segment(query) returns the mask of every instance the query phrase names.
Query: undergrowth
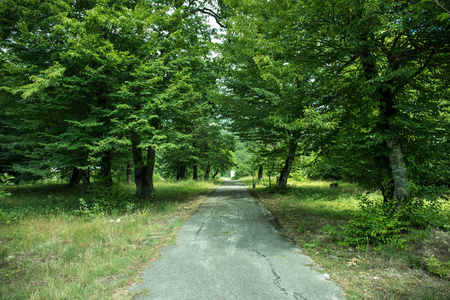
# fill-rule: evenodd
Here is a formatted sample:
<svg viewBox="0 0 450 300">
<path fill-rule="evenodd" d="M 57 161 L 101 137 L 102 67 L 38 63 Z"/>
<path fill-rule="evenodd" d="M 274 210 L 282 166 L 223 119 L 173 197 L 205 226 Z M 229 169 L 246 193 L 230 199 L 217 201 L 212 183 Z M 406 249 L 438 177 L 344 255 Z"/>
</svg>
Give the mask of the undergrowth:
<svg viewBox="0 0 450 300">
<path fill-rule="evenodd" d="M 82 190 L 72 190 L 60 185 L 35 185 L 11 187 L 11 195 L 0 201 L 1 216 L 0 233 L 0 294 L 2 299 L 91 299 L 132 298 L 127 293 L 127 286 L 140 280 L 139 272 L 158 256 L 158 250 L 165 245 L 173 243 L 175 231 L 196 209 L 211 191 L 222 182 L 159 182 L 155 184 L 157 196 L 151 199 L 143 200 L 133 197 L 133 187 L 124 186 L 110 191 L 94 191 L 85 195 Z"/>
<path fill-rule="evenodd" d="M 450 234 L 448 224 L 450 212 L 450 203 L 442 198 L 438 203 L 424 199 L 414 198 L 396 211 L 383 203 L 381 194 L 371 193 L 354 185 L 339 182 L 337 187 L 326 181 L 312 181 L 308 180 L 298 181 L 290 180 L 288 188 L 281 191 L 269 185 L 267 181 L 257 182 L 255 192 L 268 209 L 273 213 L 279 222 L 284 233 L 290 236 L 308 254 L 325 267 L 332 277 L 347 293 L 350 299 L 445 299 L 450 293 L 449 271 L 450 261 Z M 250 189 L 253 183 L 251 177 L 242 180 Z"/>
</svg>

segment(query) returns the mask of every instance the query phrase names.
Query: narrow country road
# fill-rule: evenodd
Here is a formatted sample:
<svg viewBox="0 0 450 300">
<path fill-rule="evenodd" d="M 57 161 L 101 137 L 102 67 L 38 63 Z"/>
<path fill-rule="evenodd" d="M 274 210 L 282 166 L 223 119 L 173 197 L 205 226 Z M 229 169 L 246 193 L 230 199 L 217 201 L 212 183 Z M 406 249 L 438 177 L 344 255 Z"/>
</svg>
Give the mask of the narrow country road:
<svg viewBox="0 0 450 300">
<path fill-rule="evenodd" d="M 202 205 L 199 209 L 179 231 L 178 245 L 165 248 L 161 259 L 157 260 L 143 275 L 143 282 L 130 288 L 131 293 L 137 293 L 134 299 L 162 299 L 167 300 L 208 299 L 265 299 L 270 300 L 293 299 L 345 299 L 344 293 L 312 259 L 302 253 L 302 250 L 278 233 L 269 221 L 274 218 L 257 199 L 253 198 L 239 181 L 227 181 L 224 185 L 218 188 Z"/>
</svg>

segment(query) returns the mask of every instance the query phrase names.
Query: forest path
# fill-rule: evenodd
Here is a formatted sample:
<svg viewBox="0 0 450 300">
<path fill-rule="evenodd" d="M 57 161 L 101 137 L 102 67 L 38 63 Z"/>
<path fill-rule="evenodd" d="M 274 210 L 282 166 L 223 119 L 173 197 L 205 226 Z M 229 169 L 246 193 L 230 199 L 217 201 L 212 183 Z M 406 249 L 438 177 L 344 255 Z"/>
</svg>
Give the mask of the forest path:
<svg viewBox="0 0 450 300">
<path fill-rule="evenodd" d="M 309 299 L 345 299 L 344 293 L 336 284 L 329 280 L 329 275 L 324 272 L 320 266 L 302 252 L 293 242 L 279 234 L 269 221 L 274 218 L 270 212 L 256 199 L 251 196 L 246 188 L 238 181 L 228 181 L 209 196 L 194 215 L 178 231 L 177 245 L 164 248 L 162 257 L 143 273 L 143 282 L 131 287 L 130 291 L 137 294 L 134 299 L 175 299 L 179 300 L 196 299 Z"/>
</svg>

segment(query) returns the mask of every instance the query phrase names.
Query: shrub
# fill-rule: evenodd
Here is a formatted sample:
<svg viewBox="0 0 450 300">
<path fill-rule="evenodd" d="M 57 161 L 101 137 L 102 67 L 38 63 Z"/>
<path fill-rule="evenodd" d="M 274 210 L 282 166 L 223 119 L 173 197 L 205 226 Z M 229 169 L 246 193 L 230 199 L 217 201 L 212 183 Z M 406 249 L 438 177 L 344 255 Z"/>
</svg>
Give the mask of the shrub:
<svg viewBox="0 0 450 300">
<path fill-rule="evenodd" d="M 361 197 L 359 205 L 360 210 L 353 213 L 351 218 L 345 225 L 332 229 L 330 233 L 336 237 L 341 237 L 341 243 L 345 245 L 352 246 L 365 247 L 368 243 L 377 247 L 384 244 L 390 244 L 401 248 L 406 243 L 407 238 L 399 233 L 410 231 L 413 227 L 439 227 L 446 223 L 447 218 L 442 212 L 441 208 L 438 202 L 432 202 L 422 199 L 416 198 L 412 198 L 397 209 L 393 209 L 395 206 L 393 200 L 390 202 L 384 202 L 380 200 L 371 200 L 366 197 Z"/>
<path fill-rule="evenodd" d="M 342 244 L 357 246 L 362 249 L 368 244 L 377 246 L 390 243 L 401 247 L 406 241 L 399 233 L 406 230 L 409 224 L 401 221 L 402 212 L 401 210 L 393 211 L 391 205 L 374 200 L 370 200 L 366 197 L 362 197 L 359 204 L 360 210 L 354 213 L 349 221 L 341 227 L 343 237 Z"/>
<path fill-rule="evenodd" d="M 12 179 L 13 181 L 14 177 L 9 175 L 6 173 L 2 175 L 0 175 L 0 199 L 4 198 L 7 196 L 11 195 L 10 193 L 6 191 L 6 186 L 13 184 L 11 182 Z"/>
<path fill-rule="evenodd" d="M 438 259 L 433 256 L 430 257 L 425 259 L 427 263 L 428 271 L 441 277 L 442 278 L 450 279 L 450 261 L 444 262 L 439 261 Z"/>
</svg>

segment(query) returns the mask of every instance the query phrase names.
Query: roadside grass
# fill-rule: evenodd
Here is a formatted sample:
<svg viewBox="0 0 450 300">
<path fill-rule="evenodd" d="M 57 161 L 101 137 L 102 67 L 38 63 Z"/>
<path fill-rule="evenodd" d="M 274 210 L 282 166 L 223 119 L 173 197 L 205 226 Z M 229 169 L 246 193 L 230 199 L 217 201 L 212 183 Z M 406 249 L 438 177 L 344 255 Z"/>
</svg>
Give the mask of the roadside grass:
<svg viewBox="0 0 450 300">
<path fill-rule="evenodd" d="M 84 195 L 81 190 L 72 190 L 59 185 L 38 185 L 11 188 L 12 195 L 0 201 L 3 218 L 0 227 L 0 299 L 128 299 L 132 297 L 128 292 L 129 285 L 139 282 L 141 271 L 147 267 L 159 256 L 158 252 L 161 247 L 174 243 L 177 229 L 186 221 L 204 200 L 208 194 L 222 182 L 190 182 L 159 182 L 155 184 L 157 196 L 149 201 L 141 201 L 133 197 L 131 188 L 125 186 L 109 194 L 107 200 L 126 203 L 109 207 L 99 206 L 98 193 Z"/>
<path fill-rule="evenodd" d="M 256 188 L 252 191 L 276 217 L 282 233 L 289 236 L 309 255 L 324 267 L 335 282 L 339 284 L 347 294 L 349 299 L 450 299 L 450 260 L 450 232 L 431 228 L 417 229 L 405 235 L 407 242 L 403 248 L 387 245 L 375 249 L 370 245 L 359 245 L 362 247 L 350 247 L 342 245 L 329 235 L 329 228 L 343 224 L 350 219 L 352 213 L 359 209 L 358 205 L 360 197 L 382 197 L 374 193 L 368 194 L 365 190 L 351 184 L 341 183 L 335 188 L 330 187 L 331 182 L 306 180 L 299 182 L 290 180 L 288 189 L 281 191 L 269 186 L 269 182 L 265 180 L 256 184 Z M 443 202 L 444 213 L 450 216 L 450 203 Z M 251 189 L 252 185 L 252 178 L 244 178 L 240 180 Z"/>
</svg>

